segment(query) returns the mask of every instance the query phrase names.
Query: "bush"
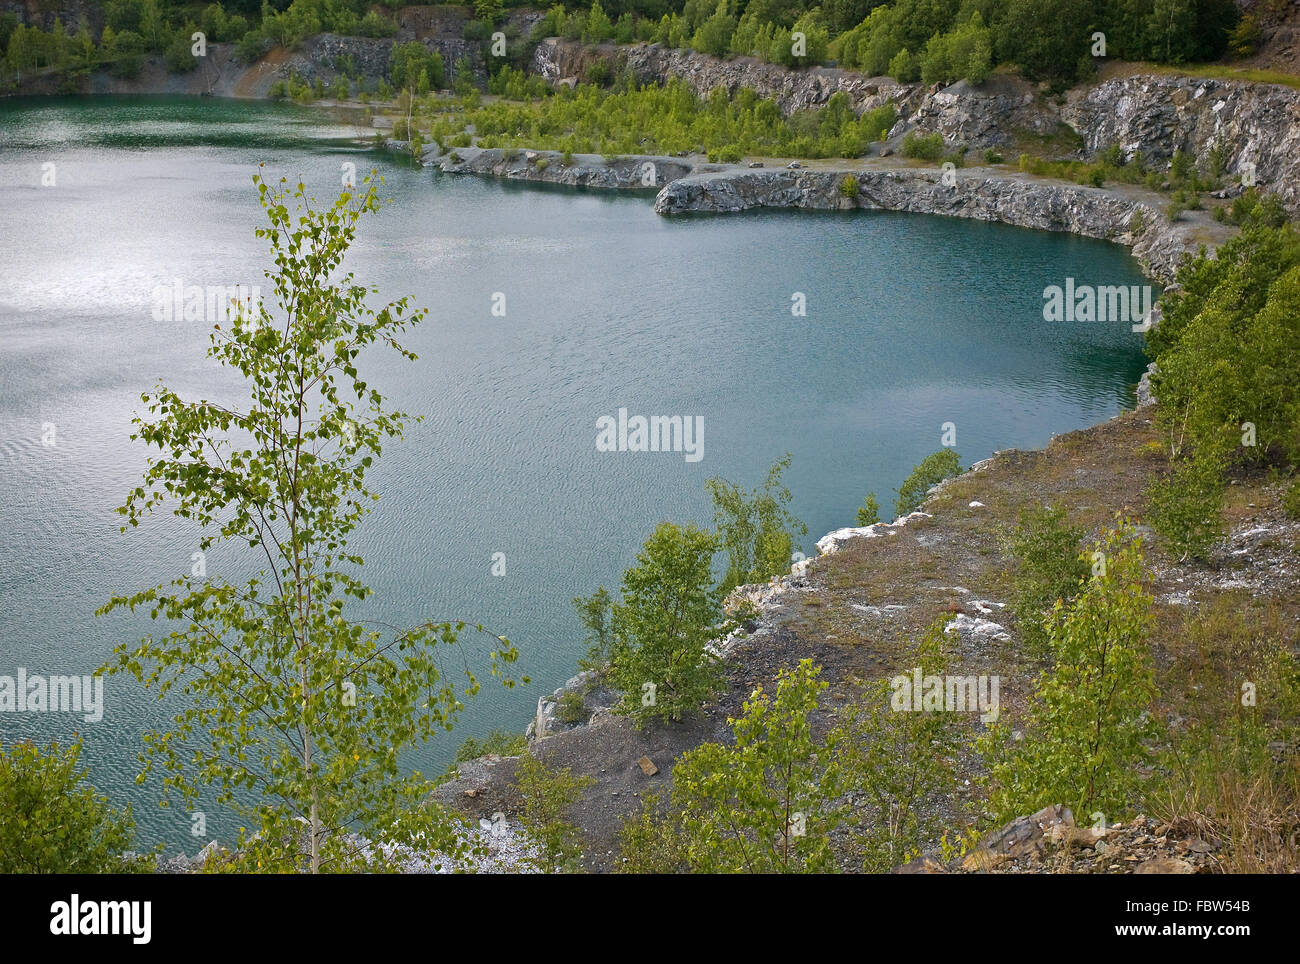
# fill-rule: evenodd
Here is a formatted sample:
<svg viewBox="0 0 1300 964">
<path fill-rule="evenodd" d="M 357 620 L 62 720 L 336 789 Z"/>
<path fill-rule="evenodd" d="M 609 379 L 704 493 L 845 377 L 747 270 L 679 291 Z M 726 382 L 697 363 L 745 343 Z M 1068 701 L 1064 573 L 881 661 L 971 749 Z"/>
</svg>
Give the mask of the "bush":
<svg viewBox="0 0 1300 964">
<path fill-rule="evenodd" d="M 167 46 L 164 53 L 164 60 L 169 70 L 174 73 L 185 73 L 195 70 L 198 64 L 198 58 L 192 54 L 191 28 L 178 30 Z"/>
<path fill-rule="evenodd" d="M 489 755 L 498 755 L 504 757 L 518 756 L 527 749 L 527 739 L 523 734 L 495 728 L 482 740 L 471 737 L 466 738 L 456 752 L 454 759 L 455 764 L 467 762 Z"/>
<path fill-rule="evenodd" d="M 65 750 L 53 743 L 43 750 L 30 743 L 18 743 L 6 749 L 0 746 L 0 845 L 0 874 L 95 874 L 152 871 L 152 861 L 146 858 L 130 859 L 125 856 L 132 844 L 134 826 L 129 807 L 120 813 L 110 808 L 107 799 L 83 782 L 87 771 L 78 767 L 81 745 L 75 742 Z"/>
<path fill-rule="evenodd" d="M 859 196 L 860 186 L 857 177 L 849 173 L 840 181 L 840 193 L 843 198 L 854 199 Z"/>
<path fill-rule="evenodd" d="M 945 146 L 942 136 L 938 133 L 922 134 L 912 131 L 905 136 L 901 145 L 903 156 L 935 162 L 939 161 L 943 157 Z"/>
<path fill-rule="evenodd" d="M 906 515 L 916 510 L 924 503 L 929 489 L 946 479 L 961 474 L 959 455 L 953 450 L 946 447 L 927 456 L 915 467 L 899 489 L 896 504 L 896 516 Z"/>
<path fill-rule="evenodd" d="M 902 48 L 888 63 L 886 72 L 896 80 L 902 83 L 913 83 L 921 79 L 921 59 L 910 52 L 907 48 Z"/>
<path fill-rule="evenodd" d="M 570 691 L 562 694 L 557 703 L 556 717 L 561 723 L 572 725 L 586 722 L 589 714 L 585 701 L 579 693 Z"/>
<path fill-rule="evenodd" d="M 1282 499 L 1282 506 L 1286 515 L 1293 520 L 1300 520 L 1300 480 L 1295 480 L 1287 488 Z"/>
<path fill-rule="evenodd" d="M 1148 745 L 1158 734 L 1149 708 L 1157 695 L 1147 637 L 1154 622 L 1141 541 L 1131 526 L 1122 523 L 1095 543 L 1089 556 L 1101 561 L 1073 604 L 1057 603 L 1051 623 L 1050 646 L 1057 659 L 1055 667 L 1036 682 L 1021 740 L 1012 739 L 1010 722 L 999 722 L 977 746 L 990 762 L 988 803 L 997 823 L 1055 804 L 1064 804 L 1083 816 L 1100 810 L 1109 825 L 1132 811 L 1143 767 L 1150 757 Z"/>
<path fill-rule="evenodd" d="M 880 522 L 879 505 L 875 493 L 871 491 L 865 498 L 864 505 L 857 509 L 856 518 L 857 525 L 862 528 Z"/>
<path fill-rule="evenodd" d="M 523 802 L 521 820 L 530 838 L 542 851 L 539 869 L 548 872 L 572 872 L 580 869 L 581 839 L 577 828 L 568 821 L 568 810 L 582 795 L 584 789 L 595 782 L 591 777 L 572 777 L 570 768 L 558 769 L 550 768 L 526 751 L 520 756 L 515 768 L 515 783 Z"/>
<path fill-rule="evenodd" d="M 647 813 L 625 824 L 622 836 L 625 856 L 641 865 L 648 859 L 628 851 L 640 841 L 680 840 L 668 850 L 696 873 L 816 873 L 834 870 L 829 835 L 843 819 L 843 806 L 837 801 L 842 785 L 842 769 L 836 765 L 834 741 L 816 739 L 811 721 L 826 683 L 818 679 L 820 669 L 804 658 L 793 671 L 780 671 L 773 696 L 757 688 L 745 702 L 740 718 L 730 721 L 735 743 L 705 743 L 682 754 L 674 768 L 671 814 L 666 828 Z M 649 859 L 660 865 L 673 862 L 657 855 Z"/>
<path fill-rule="evenodd" d="M 1294 873 L 1300 866 L 1295 835 L 1300 807 L 1300 775 L 1291 752 L 1277 753 L 1277 747 L 1295 747 L 1300 709 L 1300 668 L 1287 640 L 1293 633 L 1280 609 L 1272 600 L 1262 602 L 1245 593 L 1231 592 L 1206 598 L 1185 616 L 1171 673 L 1171 712 L 1184 720 L 1161 759 L 1159 784 L 1147 795 L 1149 811 L 1164 820 L 1196 825 L 1199 836 L 1227 843 L 1219 862 L 1223 873 Z M 1244 700 L 1243 681 L 1250 681 L 1255 699 Z"/>
<path fill-rule="evenodd" d="M 1153 528 L 1166 542 L 1171 553 L 1181 561 L 1188 559 L 1205 560 L 1221 532 L 1221 508 L 1226 484 L 1222 456 L 1203 446 L 1193 456 L 1176 459 L 1171 472 L 1150 484 L 1146 491 L 1149 518 Z"/>
<path fill-rule="evenodd" d="M 583 82 L 598 87 L 608 87 L 612 81 L 614 74 L 611 65 L 606 61 L 602 59 L 594 61 L 588 65 L 583 74 Z"/>
<path fill-rule="evenodd" d="M 1068 525 L 1065 509 L 1048 505 L 1031 507 L 1021 512 L 1019 522 L 1008 543 L 1008 550 L 1018 563 L 1014 581 L 1012 612 L 1029 652 L 1039 656 L 1047 654 L 1048 632 L 1043 621 L 1058 601 L 1070 604 L 1089 572 L 1088 563 L 1079 555 L 1084 532 L 1082 528 Z"/>
<path fill-rule="evenodd" d="M 899 692 L 891 679 L 878 679 L 869 684 L 861 696 L 842 710 L 834 741 L 841 750 L 839 762 L 852 789 L 857 809 L 853 825 L 867 829 L 854 835 L 854 848 L 865 872 L 883 873 L 918 856 L 924 843 L 935 838 L 947 818 L 936 804 L 944 795 L 950 798 L 956 783 L 954 762 L 959 756 L 962 725 L 958 712 L 916 711 L 917 707 L 899 708 L 894 701 Z M 924 676 L 944 676 L 951 658 L 951 637 L 946 631 L 947 616 L 934 621 L 904 655 L 901 666 L 919 668 Z"/>
<path fill-rule="evenodd" d="M 426 89 L 442 89 L 446 83 L 444 63 L 440 53 L 430 50 L 422 43 L 415 40 L 400 44 L 395 44 L 390 53 L 389 62 L 389 75 L 398 89 L 416 89 L 423 83 Z"/>
<path fill-rule="evenodd" d="M 637 565 L 624 572 L 620 603 L 612 607 L 613 642 L 611 646 L 610 680 L 623 696 L 619 708 L 640 723 L 656 718 L 681 719 L 684 714 L 693 713 L 716 692 L 721 674 L 706 646 L 718 635 L 722 620 L 721 593 L 713 586 L 712 559 L 717 547 L 716 537 L 693 526 L 681 527 L 667 522 L 659 524 L 637 557 Z"/>
<path fill-rule="evenodd" d="M 718 537 L 728 557 L 728 567 L 721 587 L 724 594 L 740 584 L 765 581 L 773 576 L 788 573 L 796 537 L 807 534 L 807 527 L 787 510 L 793 495 L 780 479 L 791 462 L 791 455 L 787 454 L 771 466 L 761 488 L 746 492 L 738 486 L 717 476 L 705 482 L 714 504 L 714 522 L 718 529 Z"/>
</svg>

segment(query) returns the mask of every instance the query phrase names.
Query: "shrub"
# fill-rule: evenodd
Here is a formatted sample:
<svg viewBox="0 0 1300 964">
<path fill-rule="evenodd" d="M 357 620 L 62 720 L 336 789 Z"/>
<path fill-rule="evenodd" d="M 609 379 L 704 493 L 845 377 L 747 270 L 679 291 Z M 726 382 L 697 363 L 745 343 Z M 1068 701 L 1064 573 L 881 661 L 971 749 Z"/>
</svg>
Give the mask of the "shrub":
<svg viewBox="0 0 1300 964">
<path fill-rule="evenodd" d="M 1300 480 L 1295 480 L 1288 486 L 1282 498 L 1282 506 L 1286 515 L 1291 519 L 1300 520 Z"/>
<path fill-rule="evenodd" d="M 854 199 L 859 195 L 860 188 L 858 180 L 855 175 L 849 174 L 844 177 L 840 183 L 840 193 L 843 198 Z"/>
<path fill-rule="evenodd" d="M 893 700 L 899 691 L 891 679 L 878 679 L 868 686 L 862 695 L 842 710 L 834 742 L 841 750 L 839 761 L 856 802 L 854 825 L 868 829 L 854 836 L 854 848 L 865 872 L 883 873 L 918 856 L 924 841 L 933 840 L 946 820 L 935 805 L 940 796 L 949 795 L 956 784 L 954 764 L 959 752 L 961 727 L 959 713 L 898 708 Z M 947 616 L 932 623 L 904 656 L 902 664 L 909 671 L 918 666 L 924 676 L 942 676 L 948 669 L 951 645 L 946 629 Z"/>
<path fill-rule="evenodd" d="M 722 622 L 721 593 L 713 586 L 712 558 L 717 548 L 716 537 L 693 526 L 682 527 L 666 522 L 657 527 L 637 556 L 637 565 L 624 572 L 620 603 L 612 608 L 613 641 L 610 664 L 610 680 L 623 696 L 619 707 L 639 723 L 655 718 L 681 719 L 684 714 L 694 712 L 717 690 L 721 674 L 707 648 Z"/>
<path fill-rule="evenodd" d="M 1058 602 L 1051 621 L 1050 644 L 1058 662 L 1037 681 L 1028 708 L 1023 740 L 1012 740 L 1009 722 L 999 722 L 977 745 L 990 761 L 988 803 L 996 820 L 1000 822 L 1061 802 L 1083 816 L 1100 810 L 1109 824 L 1132 810 L 1142 768 L 1150 756 L 1148 745 L 1158 732 L 1148 709 L 1157 695 L 1147 637 L 1153 624 L 1152 603 L 1140 539 L 1130 525 L 1122 523 L 1093 545 L 1094 574 L 1073 603 Z"/>
<path fill-rule="evenodd" d="M 930 161 L 939 161 L 944 155 L 944 142 L 942 137 L 939 133 L 922 134 L 912 131 L 905 136 L 901 145 L 903 156 Z"/>
<path fill-rule="evenodd" d="M 571 725 L 585 722 L 589 715 L 585 700 L 578 692 L 569 691 L 562 694 L 557 703 L 556 718 L 562 723 Z"/>
<path fill-rule="evenodd" d="M 1167 542 L 1171 554 L 1180 559 L 1206 560 L 1210 548 L 1220 536 L 1221 524 L 1220 518 L 1225 482 L 1223 457 L 1204 445 L 1193 456 L 1175 459 L 1171 472 L 1151 483 L 1145 493 L 1152 528 Z"/>
<path fill-rule="evenodd" d="M 1033 506 L 1021 512 L 1019 522 L 1008 543 L 1008 550 L 1018 563 L 1014 581 L 1012 613 L 1029 652 L 1041 656 L 1047 653 L 1048 633 L 1043 620 L 1059 600 L 1070 604 L 1089 572 L 1088 564 L 1079 554 L 1084 533 L 1082 528 L 1068 525 L 1064 508 L 1049 506 Z"/>
<path fill-rule="evenodd" d="M 906 515 L 919 508 L 923 503 L 930 488 L 945 480 L 961 473 L 959 456 L 953 449 L 943 448 L 927 456 L 915 467 L 899 489 L 896 504 L 896 516 Z"/>
<path fill-rule="evenodd" d="M 879 522 L 879 504 L 874 492 L 869 492 L 865 498 L 864 505 L 857 509 L 856 518 L 857 525 L 862 528 Z"/>
<path fill-rule="evenodd" d="M 611 654 L 614 640 L 611 612 L 612 604 L 609 592 L 604 587 L 600 587 L 590 596 L 573 598 L 572 604 L 587 632 L 583 641 L 587 648 L 585 656 L 579 659 L 579 667 L 585 670 L 602 668 L 607 664 Z"/>
<path fill-rule="evenodd" d="M 672 790 L 674 834 L 682 840 L 681 851 L 691 870 L 704 873 L 814 873 L 834 870 L 829 835 L 842 820 L 844 808 L 837 801 L 842 785 L 842 770 L 835 761 L 835 741 L 815 739 L 811 719 L 826 683 L 818 679 L 820 669 L 804 658 L 793 671 L 780 671 L 773 696 L 758 687 L 745 702 L 740 717 L 731 721 L 735 744 L 706 743 L 681 755 L 674 769 Z M 624 828 L 624 842 L 656 835 L 643 824 Z"/>
<path fill-rule="evenodd" d="M 129 807 L 120 813 L 110 808 L 107 799 L 83 782 L 87 771 L 78 767 L 81 743 L 71 744 L 66 750 L 53 743 L 43 750 L 25 741 L 0 750 L 0 838 L 0 874 L 92 874 L 152 871 L 152 861 L 145 858 L 130 859 L 125 856 L 132 844 L 134 826 Z"/>
<path fill-rule="evenodd" d="M 193 31 L 192 25 L 176 32 L 164 50 L 164 61 L 169 70 L 174 73 L 186 73 L 195 70 L 198 64 L 198 59 L 192 52 L 192 46 L 191 35 Z"/>
<path fill-rule="evenodd" d="M 498 755 L 504 757 L 518 756 L 527 749 L 527 739 L 523 734 L 495 728 L 481 740 L 471 737 L 465 739 L 455 754 L 454 763 L 468 762 L 489 755 Z"/>
<path fill-rule="evenodd" d="M 547 766 L 530 753 L 523 753 L 516 764 L 514 778 L 523 802 L 521 820 L 530 838 L 541 850 L 539 869 L 549 872 L 572 872 L 580 869 L 581 839 L 577 828 L 568 821 L 568 810 L 582 795 L 584 789 L 595 782 L 591 777 L 572 777 L 570 768 L 556 769 Z"/>
<path fill-rule="evenodd" d="M 921 58 L 912 54 L 907 48 L 903 48 L 887 63 L 887 74 L 902 83 L 913 83 L 921 79 Z"/>
<path fill-rule="evenodd" d="M 791 462 L 791 456 L 787 454 L 771 466 L 761 488 L 746 492 L 738 486 L 717 476 L 705 482 L 714 504 L 714 520 L 721 545 L 728 555 L 728 567 L 721 587 L 724 594 L 740 584 L 765 581 L 773 576 L 788 572 L 796 537 L 807 534 L 807 527 L 787 510 L 793 496 L 780 478 Z"/>
<path fill-rule="evenodd" d="M 1219 857 L 1223 872 L 1295 872 L 1300 865 L 1295 836 L 1300 805 L 1300 773 L 1294 765 L 1294 754 L 1276 752 L 1278 747 L 1295 746 L 1300 715 L 1300 666 L 1287 641 L 1292 632 L 1280 608 L 1271 601 L 1261 603 L 1246 593 L 1231 592 L 1207 598 L 1185 616 L 1171 673 L 1172 711 L 1184 720 L 1161 759 L 1159 783 L 1147 795 L 1149 813 L 1195 825 L 1203 838 L 1216 838 L 1226 844 Z M 1245 699 L 1245 681 L 1249 682 L 1252 699 Z"/>
</svg>

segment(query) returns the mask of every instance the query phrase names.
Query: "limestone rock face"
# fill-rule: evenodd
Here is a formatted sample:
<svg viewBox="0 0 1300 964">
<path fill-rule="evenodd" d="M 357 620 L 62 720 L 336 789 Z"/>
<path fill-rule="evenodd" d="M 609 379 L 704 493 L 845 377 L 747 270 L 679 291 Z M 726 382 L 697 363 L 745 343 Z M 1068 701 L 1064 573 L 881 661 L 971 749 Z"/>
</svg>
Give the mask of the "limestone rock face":
<svg viewBox="0 0 1300 964">
<path fill-rule="evenodd" d="M 501 149 L 456 148 L 436 160 L 445 173 L 464 173 L 595 188 L 651 191 L 694 170 L 690 164 L 676 158 L 657 156 L 639 156 L 607 161 L 597 155 L 575 155 L 570 164 L 564 164 L 562 153 L 553 151 L 509 151 Z M 437 148 L 430 148 L 429 158 Z"/>
<path fill-rule="evenodd" d="M 1292 212 L 1300 211 L 1300 90 L 1276 85 L 1159 75 L 1141 75 L 1108 81 L 1073 93 L 1062 110 L 1062 119 L 1079 133 L 1089 154 L 1117 144 L 1129 159 L 1141 154 L 1150 165 L 1167 162 L 1176 150 L 1192 155 L 1204 167 L 1208 167 L 1211 153 L 1220 144 L 1222 166 L 1228 175 L 1253 176 L 1261 184 L 1278 193 Z"/>
<path fill-rule="evenodd" d="M 627 66 L 643 84 L 681 78 L 702 98 L 719 86 L 732 94 L 745 87 L 773 100 L 784 114 L 823 106 L 835 92 L 843 92 L 856 113 L 893 103 L 901 119 L 890 132 L 891 153 L 898 137 L 910 130 L 941 134 L 948 149 L 1006 148 L 1011 161 L 1015 144 L 1027 134 L 1053 138 L 1064 132 L 1081 146 L 1072 155 L 1086 159 L 1116 144 L 1129 159 L 1139 155 L 1157 170 L 1179 150 L 1193 156 L 1202 170 L 1208 170 L 1214 152 L 1235 192 L 1237 176 L 1280 194 L 1291 213 L 1300 213 L 1300 90 L 1269 84 L 1149 74 L 1115 79 L 1073 90 L 1060 105 L 1033 84 L 1011 75 L 995 75 L 977 87 L 964 82 L 933 88 L 833 68 L 789 69 L 748 58 L 722 60 L 692 51 L 670 49 L 654 44 L 592 46 L 552 37 L 536 47 L 532 69 L 547 79 L 581 78 L 590 65 L 601 60 L 613 67 Z M 1069 139 L 1057 139 L 1063 151 L 1071 153 Z"/>
<path fill-rule="evenodd" d="M 964 217 L 1046 230 L 1064 231 L 1133 246 L 1133 252 L 1159 279 L 1170 280 L 1180 259 L 1204 238 L 1195 222 L 1170 220 L 1144 196 L 1075 185 L 1042 181 L 1019 174 L 958 172 L 954 186 L 945 185 L 938 169 L 864 170 L 853 172 L 860 185 L 856 199 L 845 198 L 840 188 L 845 174 L 831 171 L 768 169 L 697 173 L 669 183 L 656 198 L 656 212 L 667 215 L 691 212 L 734 212 L 762 206 L 836 210 L 845 206 Z"/>
</svg>

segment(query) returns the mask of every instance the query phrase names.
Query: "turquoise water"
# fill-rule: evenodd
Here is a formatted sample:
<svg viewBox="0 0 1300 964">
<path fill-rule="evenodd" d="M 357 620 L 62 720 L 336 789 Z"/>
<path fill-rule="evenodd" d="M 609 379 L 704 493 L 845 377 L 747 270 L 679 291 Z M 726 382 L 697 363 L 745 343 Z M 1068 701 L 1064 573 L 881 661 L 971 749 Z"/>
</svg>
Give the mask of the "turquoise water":
<svg viewBox="0 0 1300 964">
<path fill-rule="evenodd" d="M 0 557 L 0 672 L 92 673 L 113 647 L 146 632 L 147 620 L 92 615 L 110 595 L 163 582 L 190 568 L 194 534 L 161 515 L 124 537 L 113 509 L 139 480 L 145 452 L 126 441 L 140 394 L 161 378 L 184 396 L 220 397 L 232 384 L 205 361 L 206 324 L 152 319 L 152 290 L 159 284 L 259 284 L 265 251 L 252 233 L 262 214 L 249 180 L 256 169 L 302 177 L 324 198 L 339 188 L 341 163 L 381 167 L 392 204 L 363 227 L 350 267 L 389 298 L 407 294 L 430 309 L 429 320 L 405 339 L 420 361 L 369 358 L 367 376 L 399 407 L 428 416 L 385 455 L 370 479 L 382 498 L 353 543 L 366 558 L 377 618 L 399 625 L 452 616 L 482 621 L 516 642 L 533 685 L 511 692 L 487 686 L 453 733 L 420 751 L 413 762 L 427 773 L 441 771 L 464 735 L 527 725 L 538 697 L 574 673 L 582 636 L 568 601 L 601 585 L 614 586 L 657 520 L 710 521 L 704 480 L 717 474 L 753 486 L 781 453 L 794 454 L 788 481 L 809 531 L 803 551 L 828 530 L 849 524 L 868 489 L 887 494 L 939 442 L 942 422 L 956 423 L 958 452 L 970 463 L 1000 448 L 1042 446 L 1051 435 L 1107 419 L 1127 404 L 1143 364 L 1140 339 L 1123 325 L 1044 322 L 1042 288 L 1053 283 L 1142 284 L 1137 264 L 1121 248 L 1085 239 L 952 219 L 894 214 L 772 212 L 665 220 L 653 214 L 649 198 L 446 177 L 362 150 L 325 114 L 283 105 L 152 98 L 0 102 Z M 0 740 L 84 737 L 92 781 L 117 802 L 132 802 L 143 838 L 194 851 L 188 815 L 158 810 L 156 785 L 136 786 L 138 735 L 163 717 L 156 701 L 125 678 L 109 679 L 102 722 L 68 716 L 0 713 Z M 692 463 L 681 453 L 597 452 L 596 420 L 626 407 L 630 414 L 702 417 L 704 458 Z M 211 554 L 208 574 L 231 571 L 238 560 Z M 791 315 L 792 293 L 807 295 L 807 317 Z M 229 827 L 209 811 L 209 830 L 228 839 Z M 506 294 L 506 317 L 491 314 L 495 292 Z M 506 576 L 491 575 L 496 552 L 506 554 Z M 55 185 L 40 186 L 45 163 L 54 163 Z M 52 423 L 56 445 L 41 444 Z"/>
</svg>

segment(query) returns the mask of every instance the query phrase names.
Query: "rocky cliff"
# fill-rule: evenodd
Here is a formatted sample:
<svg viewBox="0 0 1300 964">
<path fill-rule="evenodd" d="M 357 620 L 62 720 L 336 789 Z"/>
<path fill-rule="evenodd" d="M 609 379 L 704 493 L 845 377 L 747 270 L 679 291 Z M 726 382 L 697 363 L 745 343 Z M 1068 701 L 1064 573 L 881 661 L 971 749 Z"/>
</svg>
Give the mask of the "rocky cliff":
<svg viewBox="0 0 1300 964">
<path fill-rule="evenodd" d="M 681 159 L 661 156 L 639 156 L 605 159 L 598 155 L 572 155 L 566 164 L 561 152 L 547 151 L 459 148 L 439 157 L 435 162 L 446 173 L 479 175 L 557 184 L 573 187 L 651 191 L 700 169 Z M 437 156 L 435 146 L 426 151 L 426 160 Z M 722 166 L 709 166 L 713 170 L 724 170 Z"/>
<path fill-rule="evenodd" d="M 1149 162 L 1166 162 L 1177 150 L 1193 156 L 1204 166 L 1208 166 L 1214 151 L 1226 172 L 1255 180 L 1281 196 L 1291 211 L 1300 213 L 1300 90 L 1277 85 L 1160 75 L 1141 75 L 1111 80 L 1072 92 L 1061 112 L 1062 119 L 1082 136 L 1085 152 L 1092 153 L 1117 144 L 1129 158 L 1140 154 Z"/>
<path fill-rule="evenodd" d="M 1171 222 L 1160 209 L 1160 196 L 1146 191 L 1100 189 L 1039 180 L 1026 175 L 960 171 L 949 187 L 938 169 L 865 169 L 851 173 L 859 185 L 853 197 L 845 194 L 846 173 L 839 171 L 769 169 L 698 173 L 671 182 L 657 195 L 655 210 L 666 216 L 691 212 L 732 212 L 761 207 L 889 210 L 963 217 L 1054 231 L 1064 231 L 1128 245 L 1153 275 L 1168 282 L 1182 256 L 1203 243 L 1212 248 L 1228 232 L 1205 216 Z"/>
<path fill-rule="evenodd" d="M 1058 103 L 1037 85 L 1000 73 L 978 87 L 961 82 L 947 87 L 901 84 L 887 77 L 866 77 L 856 72 L 826 68 L 792 70 L 746 58 L 727 60 L 653 44 L 588 46 L 554 38 L 537 45 L 532 68 L 548 80 L 581 79 L 589 66 L 599 60 L 629 68 L 641 82 L 664 82 L 671 77 L 682 78 L 702 97 L 718 86 L 733 94 L 744 86 L 773 99 L 784 113 L 819 107 L 840 90 L 858 113 L 892 102 L 902 118 L 890 133 L 891 142 L 910 130 L 940 133 L 950 149 L 995 147 L 1015 152 L 1024 143 L 1052 144 L 1064 156 L 1089 157 L 1117 143 L 1129 158 L 1141 154 L 1150 164 L 1165 164 L 1177 150 L 1193 155 L 1202 169 L 1210 169 L 1213 151 L 1224 171 L 1279 193 L 1293 212 L 1300 211 L 1300 91 L 1279 85 L 1150 74 L 1114 78 L 1076 89 Z"/>
</svg>

